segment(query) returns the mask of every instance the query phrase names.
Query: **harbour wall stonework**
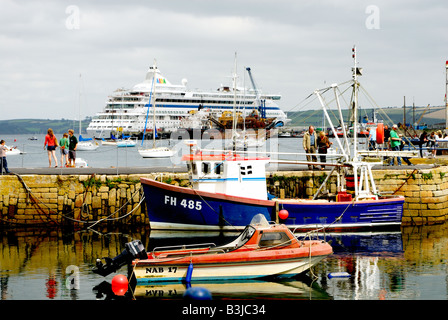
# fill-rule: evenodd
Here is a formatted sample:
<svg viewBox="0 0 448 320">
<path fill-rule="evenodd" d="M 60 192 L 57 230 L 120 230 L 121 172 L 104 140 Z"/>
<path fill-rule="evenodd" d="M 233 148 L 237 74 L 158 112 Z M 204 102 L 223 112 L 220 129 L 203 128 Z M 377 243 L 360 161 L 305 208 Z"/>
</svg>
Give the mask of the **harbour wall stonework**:
<svg viewBox="0 0 448 320">
<path fill-rule="evenodd" d="M 155 173 L 153 174 L 104 175 L 25 175 L 21 176 L 11 175 L 0 176 L 0 226 L 43 225 L 53 225 L 60 226 L 71 225 L 80 226 L 128 224 L 137 226 L 149 224 L 143 192 L 140 181 L 140 176 L 182 186 L 189 186 L 188 173 Z M 442 166 L 429 169 L 372 170 L 380 194 L 391 195 L 403 195 L 405 199 L 403 218 L 403 225 L 429 225 L 444 222 L 448 217 L 448 167 Z M 280 171 L 267 174 L 268 192 L 280 198 L 312 198 L 327 176 L 328 172 L 314 171 Z M 332 175 L 327 182 L 325 188 L 330 194 L 337 192 L 336 175 Z"/>
</svg>

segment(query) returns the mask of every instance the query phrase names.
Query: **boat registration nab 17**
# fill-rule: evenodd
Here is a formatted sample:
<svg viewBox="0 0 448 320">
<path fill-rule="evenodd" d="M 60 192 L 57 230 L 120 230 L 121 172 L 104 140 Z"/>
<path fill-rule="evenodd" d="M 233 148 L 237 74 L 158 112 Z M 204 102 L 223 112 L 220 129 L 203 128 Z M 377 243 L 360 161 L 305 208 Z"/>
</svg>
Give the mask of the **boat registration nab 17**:
<svg viewBox="0 0 448 320">
<path fill-rule="evenodd" d="M 203 209 L 202 208 L 202 201 L 198 201 L 192 200 L 183 199 L 179 202 L 177 201 L 177 197 L 169 196 L 170 195 L 165 195 L 164 202 L 166 205 L 177 206 L 178 202 L 179 204 L 179 205 L 185 208 L 199 210 Z"/>
</svg>

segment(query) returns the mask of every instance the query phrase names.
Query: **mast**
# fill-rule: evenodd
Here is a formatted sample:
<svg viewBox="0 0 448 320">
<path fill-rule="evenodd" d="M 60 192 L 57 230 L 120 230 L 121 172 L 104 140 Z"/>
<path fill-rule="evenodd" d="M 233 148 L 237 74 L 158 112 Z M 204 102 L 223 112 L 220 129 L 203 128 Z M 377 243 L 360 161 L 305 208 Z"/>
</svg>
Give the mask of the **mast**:
<svg viewBox="0 0 448 320">
<path fill-rule="evenodd" d="M 445 102 L 446 106 L 445 113 L 445 128 L 448 129 L 448 61 L 446 61 L 446 87 Z"/>
<path fill-rule="evenodd" d="M 233 103 L 234 103 L 233 118 L 232 133 L 233 149 L 235 152 L 236 148 L 236 124 L 237 120 L 236 111 L 236 88 L 237 68 L 237 53 L 235 52 L 234 68 L 233 81 L 234 99 Z"/>
<path fill-rule="evenodd" d="M 404 95 L 403 115 L 403 126 L 405 129 L 406 125 L 406 99 Z"/>
<path fill-rule="evenodd" d="M 151 87 L 150 95 L 148 103 L 148 107 L 146 115 L 145 125 L 144 127 L 142 139 L 141 146 L 143 146 L 143 144 L 146 132 L 147 125 L 149 113 L 149 109 L 151 106 L 151 102 L 153 95 L 154 86 L 155 86 L 154 82 L 155 76 L 153 72 L 153 75 Z M 154 61 L 153 68 L 155 67 L 155 59 Z M 154 126 L 155 128 L 155 125 Z"/>
<path fill-rule="evenodd" d="M 153 93 L 152 97 L 153 103 L 153 148 L 155 148 L 155 144 L 156 144 L 155 140 L 156 134 L 156 128 L 155 119 L 156 119 L 155 115 L 156 111 L 155 104 L 156 83 L 155 77 L 156 75 L 156 61 L 154 58 L 153 71 Z"/>
<path fill-rule="evenodd" d="M 81 78 L 81 74 L 79 75 L 80 79 L 79 84 L 80 86 L 78 94 L 78 110 L 79 126 L 79 136 L 81 136 L 81 83 L 82 79 Z"/>
<path fill-rule="evenodd" d="M 358 106 L 358 85 L 359 87 L 358 78 L 357 58 L 356 53 L 356 46 L 354 45 L 352 49 L 352 57 L 354 61 L 354 66 L 352 70 L 352 75 L 354 82 L 353 88 L 354 92 L 354 96 L 353 117 L 354 117 L 353 122 L 354 145 L 354 149 L 353 160 L 357 160 L 357 135 L 358 119 L 357 121 L 358 116 L 357 112 Z"/>
</svg>

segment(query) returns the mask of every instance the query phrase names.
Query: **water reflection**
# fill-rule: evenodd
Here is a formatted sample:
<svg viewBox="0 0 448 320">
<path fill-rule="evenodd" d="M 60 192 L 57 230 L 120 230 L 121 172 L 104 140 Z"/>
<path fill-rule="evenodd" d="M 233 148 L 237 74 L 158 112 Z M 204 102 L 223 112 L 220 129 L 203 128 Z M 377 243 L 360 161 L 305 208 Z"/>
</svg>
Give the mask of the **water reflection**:
<svg viewBox="0 0 448 320">
<path fill-rule="evenodd" d="M 305 276 L 285 281 L 272 281 L 223 282 L 194 284 L 209 288 L 214 299 L 337 299 L 375 299 L 447 299 L 447 281 L 448 229 L 447 224 L 431 226 L 402 228 L 401 232 L 327 235 L 327 240 L 331 240 L 334 253 L 315 267 Z M 104 278 L 91 272 L 97 258 L 114 257 L 122 251 L 126 242 L 137 239 L 143 242 L 148 251 L 157 246 L 187 243 L 213 242 L 218 245 L 228 242 L 237 233 L 176 233 L 152 232 L 148 229 L 128 230 L 115 230 L 88 231 L 27 229 L 19 230 L 2 230 L 0 237 L 0 294 L 2 300 L 60 299 L 65 300 L 122 299 L 181 299 L 186 288 L 185 284 L 162 284 L 131 287 L 124 297 L 116 297 L 110 289 L 111 280 L 114 274 Z M 346 272 L 350 276 L 342 278 L 330 278 L 329 273 Z M 119 272 L 126 275 L 126 267 Z"/>
</svg>

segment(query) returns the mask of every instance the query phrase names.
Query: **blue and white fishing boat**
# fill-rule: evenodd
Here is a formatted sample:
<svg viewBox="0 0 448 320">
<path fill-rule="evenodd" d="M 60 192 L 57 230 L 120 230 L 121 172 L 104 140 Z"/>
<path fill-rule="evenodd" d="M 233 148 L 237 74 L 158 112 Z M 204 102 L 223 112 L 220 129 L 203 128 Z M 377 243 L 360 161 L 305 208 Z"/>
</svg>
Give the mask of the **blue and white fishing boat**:
<svg viewBox="0 0 448 320">
<path fill-rule="evenodd" d="M 396 229 L 400 227 L 402 219 L 404 196 L 379 195 L 372 173 L 372 168 L 375 163 L 362 161 L 361 152 L 357 151 L 355 135 L 354 146 L 350 147 L 344 130 L 345 146 L 340 138 L 335 137 L 341 153 L 337 161 L 322 163 L 333 169 L 322 184 L 324 186 L 329 178 L 335 171 L 338 182 L 338 193 L 335 198 L 319 199 L 320 188 L 312 199 L 271 199 L 267 192 L 266 165 L 274 160 L 267 156 L 249 156 L 248 153 L 239 154 L 234 151 L 226 151 L 218 154 L 197 150 L 194 143 L 190 142 L 190 154 L 183 156 L 182 160 L 187 162 L 192 188 L 180 187 L 142 178 L 141 182 L 144 190 L 148 215 L 152 229 L 187 230 L 232 230 L 241 229 L 249 223 L 254 215 L 260 213 L 265 216 L 267 220 L 279 222 L 297 231 L 306 231 L 322 227 L 327 231 L 355 231 L 377 229 Z M 333 131 L 335 130 L 321 94 L 333 89 L 336 95 L 337 85 L 313 92 L 321 103 L 324 112 Z M 359 71 L 355 59 L 355 68 L 353 68 L 353 87 L 355 91 L 358 87 L 357 77 Z M 348 190 L 348 176 L 358 183 L 353 183 L 353 191 Z M 305 162 L 276 160 L 280 163 L 312 164 Z M 354 100 L 351 105 L 357 106 L 357 94 L 353 94 Z M 341 116 L 342 128 L 344 124 Z M 314 161 L 313 165 L 320 165 Z"/>
</svg>

